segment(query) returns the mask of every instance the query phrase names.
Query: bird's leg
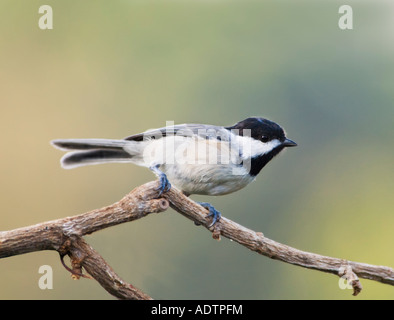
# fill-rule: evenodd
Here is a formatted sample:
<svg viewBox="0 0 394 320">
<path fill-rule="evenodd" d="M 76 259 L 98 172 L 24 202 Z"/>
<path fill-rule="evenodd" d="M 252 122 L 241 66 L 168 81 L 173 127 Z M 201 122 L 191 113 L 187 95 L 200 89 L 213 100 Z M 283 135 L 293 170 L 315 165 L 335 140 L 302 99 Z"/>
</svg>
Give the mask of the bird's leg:
<svg viewBox="0 0 394 320">
<path fill-rule="evenodd" d="M 157 190 L 159 190 L 159 197 L 161 196 L 163 192 L 166 192 L 170 190 L 171 189 L 171 185 L 165 173 L 164 173 L 159 169 L 160 165 L 154 165 L 149 168 L 149 169 L 153 171 L 157 176 L 159 179 L 160 184 Z"/>
<path fill-rule="evenodd" d="M 202 202 L 196 202 L 199 204 L 209 210 L 209 212 L 208 217 L 212 217 L 212 221 L 210 225 L 208 226 L 209 228 L 213 226 L 216 222 L 220 220 L 221 216 L 221 213 L 214 208 L 210 203 Z"/>
</svg>

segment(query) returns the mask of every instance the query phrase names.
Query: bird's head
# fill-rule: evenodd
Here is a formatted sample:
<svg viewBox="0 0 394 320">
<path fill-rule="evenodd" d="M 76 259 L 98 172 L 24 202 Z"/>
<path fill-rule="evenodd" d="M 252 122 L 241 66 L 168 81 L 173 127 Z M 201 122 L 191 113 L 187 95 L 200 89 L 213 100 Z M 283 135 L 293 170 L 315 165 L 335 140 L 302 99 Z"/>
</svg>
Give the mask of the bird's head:
<svg viewBox="0 0 394 320">
<path fill-rule="evenodd" d="M 274 157 L 281 152 L 284 148 L 297 146 L 297 143 L 287 138 L 284 129 L 276 123 L 270 120 L 258 117 L 251 117 L 237 123 L 231 127 L 227 127 L 227 129 L 243 137 L 250 137 L 252 140 L 253 149 L 251 152 L 250 156 L 252 163 L 250 174 L 257 175 L 264 166 Z"/>
</svg>

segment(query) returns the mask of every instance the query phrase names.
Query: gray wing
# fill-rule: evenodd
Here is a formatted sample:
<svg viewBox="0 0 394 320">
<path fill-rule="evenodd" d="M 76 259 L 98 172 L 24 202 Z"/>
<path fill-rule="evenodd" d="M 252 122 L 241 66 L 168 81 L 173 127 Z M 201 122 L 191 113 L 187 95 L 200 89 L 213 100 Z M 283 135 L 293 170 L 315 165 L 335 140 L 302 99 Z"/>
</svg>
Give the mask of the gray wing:
<svg viewBox="0 0 394 320">
<path fill-rule="evenodd" d="M 143 133 L 137 134 L 124 138 L 124 140 L 137 141 L 142 141 L 146 139 L 159 139 L 170 135 L 174 135 L 187 137 L 196 136 L 200 136 L 204 138 L 215 139 L 222 141 L 229 141 L 231 136 L 231 132 L 224 127 L 211 125 L 197 124 L 182 124 L 155 129 L 149 130 Z"/>
</svg>

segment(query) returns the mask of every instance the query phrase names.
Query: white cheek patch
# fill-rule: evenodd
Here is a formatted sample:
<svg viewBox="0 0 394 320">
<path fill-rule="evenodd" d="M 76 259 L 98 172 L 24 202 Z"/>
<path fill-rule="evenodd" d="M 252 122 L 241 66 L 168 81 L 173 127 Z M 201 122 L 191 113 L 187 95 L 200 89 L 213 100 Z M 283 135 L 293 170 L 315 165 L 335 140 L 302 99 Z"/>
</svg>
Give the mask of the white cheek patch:
<svg viewBox="0 0 394 320">
<path fill-rule="evenodd" d="M 264 143 L 260 141 L 256 141 L 261 144 L 260 151 L 260 152 L 264 154 L 268 153 L 274 149 L 282 143 L 277 139 L 274 139 L 272 140 L 265 143 Z"/>
<path fill-rule="evenodd" d="M 268 153 L 274 149 L 282 143 L 278 139 L 274 139 L 265 143 L 247 136 L 238 136 L 237 138 L 241 152 L 240 152 L 242 159 L 249 159 L 261 155 Z"/>
</svg>

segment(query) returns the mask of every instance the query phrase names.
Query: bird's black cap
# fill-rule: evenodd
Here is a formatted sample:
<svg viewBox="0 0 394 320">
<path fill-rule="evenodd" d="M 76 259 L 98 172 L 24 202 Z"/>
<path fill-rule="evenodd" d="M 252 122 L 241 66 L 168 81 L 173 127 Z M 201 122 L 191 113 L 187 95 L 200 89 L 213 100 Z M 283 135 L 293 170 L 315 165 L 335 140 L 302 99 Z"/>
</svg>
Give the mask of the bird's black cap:
<svg viewBox="0 0 394 320">
<path fill-rule="evenodd" d="M 230 127 L 225 128 L 229 130 L 234 130 L 239 132 L 238 134 L 242 136 L 244 135 L 244 130 L 249 129 L 252 138 L 266 142 L 274 139 L 278 139 L 279 141 L 284 142 L 286 138 L 283 128 L 276 123 L 270 120 L 262 118 L 255 117 L 251 117 L 241 121 Z"/>
</svg>

